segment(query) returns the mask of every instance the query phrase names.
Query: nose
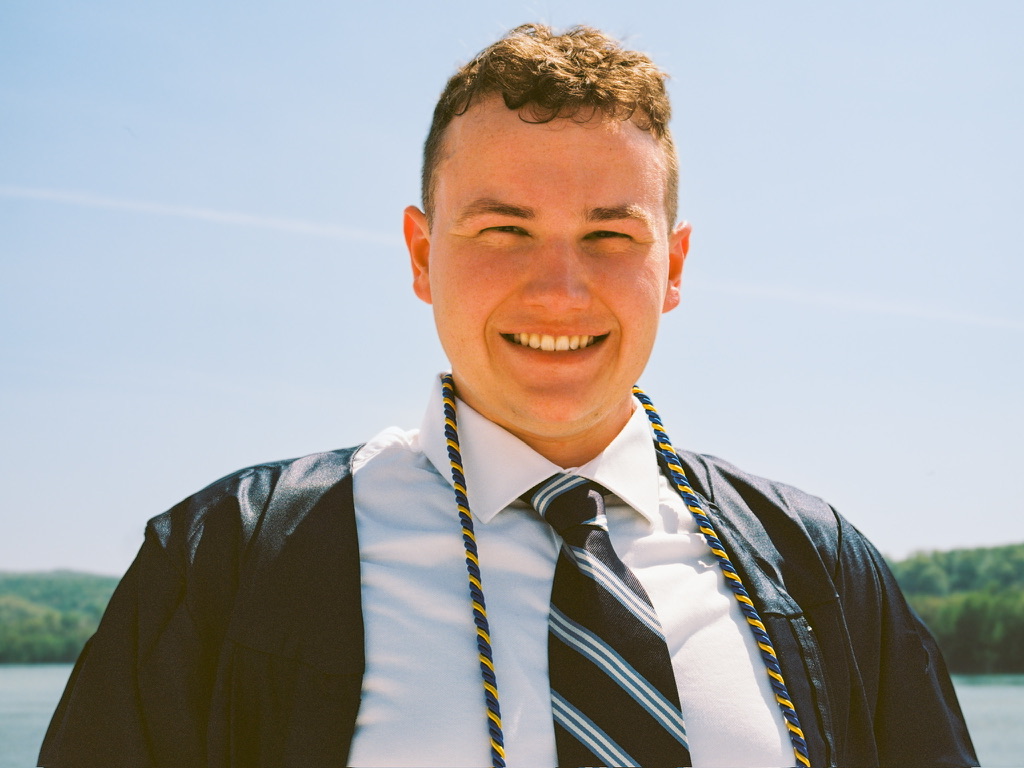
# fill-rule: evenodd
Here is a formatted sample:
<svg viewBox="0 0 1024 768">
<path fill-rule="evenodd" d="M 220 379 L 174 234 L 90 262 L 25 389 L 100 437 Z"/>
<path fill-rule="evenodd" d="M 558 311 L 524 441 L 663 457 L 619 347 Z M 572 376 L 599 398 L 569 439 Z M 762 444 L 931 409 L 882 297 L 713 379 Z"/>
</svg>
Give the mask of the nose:
<svg viewBox="0 0 1024 768">
<path fill-rule="evenodd" d="M 529 276 L 524 289 L 524 299 L 527 304 L 538 306 L 548 311 L 560 313 L 586 309 L 591 301 L 590 280 L 585 256 L 571 243 L 551 243 L 532 254 Z"/>
</svg>

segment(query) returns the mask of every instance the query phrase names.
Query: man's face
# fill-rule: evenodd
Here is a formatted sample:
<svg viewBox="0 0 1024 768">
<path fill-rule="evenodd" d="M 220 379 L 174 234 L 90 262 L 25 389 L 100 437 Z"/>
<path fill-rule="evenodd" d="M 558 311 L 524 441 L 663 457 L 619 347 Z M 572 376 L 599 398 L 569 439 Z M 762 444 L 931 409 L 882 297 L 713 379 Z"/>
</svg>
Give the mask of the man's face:
<svg viewBox="0 0 1024 768">
<path fill-rule="evenodd" d="M 664 157 L 657 140 L 628 121 L 596 119 L 582 124 L 561 118 L 546 124 L 525 123 L 496 96 L 476 104 L 448 126 L 443 156 L 435 172 L 433 222 L 413 206 L 406 210 L 405 231 L 412 261 L 415 294 L 433 306 L 439 337 L 451 364 L 460 398 L 561 466 L 577 466 L 599 453 L 622 428 L 632 410 L 631 387 L 645 366 L 654 342 L 660 314 L 678 305 L 680 277 L 688 243 L 689 225 L 670 226 L 664 207 L 665 178 Z"/>
</svg>

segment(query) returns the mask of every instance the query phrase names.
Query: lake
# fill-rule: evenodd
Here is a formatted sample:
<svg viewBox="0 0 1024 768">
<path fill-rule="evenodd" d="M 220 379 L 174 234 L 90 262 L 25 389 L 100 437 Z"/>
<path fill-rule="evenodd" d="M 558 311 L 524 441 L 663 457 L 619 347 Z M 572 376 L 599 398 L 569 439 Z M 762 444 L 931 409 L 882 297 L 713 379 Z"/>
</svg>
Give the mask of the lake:
<svg viewBox="0 0 1024 768">
<path fill-rule="evenodd" d="M 39 747 L 49 720 L 71 671 L 71 665 L 0 665 L 0 768 L 30 768 L 35 765 Z M 1024 675 L 1003 676 L 954 676 L 954 683 L 982 764 L 986 768 L 1022 765 L 1024 752 Z"/>
<path fill-rule="evenodd" d="M 953 682 L 982 766 L 1020 766 L 1024 761 L 1024 675 L 977 675 L 973 676 L 953 676 Z"/>
</svg>

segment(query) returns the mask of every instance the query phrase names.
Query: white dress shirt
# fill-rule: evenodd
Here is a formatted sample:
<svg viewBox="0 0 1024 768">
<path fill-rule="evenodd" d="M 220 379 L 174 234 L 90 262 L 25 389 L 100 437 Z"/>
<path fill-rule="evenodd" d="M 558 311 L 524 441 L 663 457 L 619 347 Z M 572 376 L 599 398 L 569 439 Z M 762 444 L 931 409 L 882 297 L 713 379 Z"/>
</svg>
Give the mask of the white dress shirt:
<svg viewBox="0 0 1024 768">
<path fill-rule="evenodd" d="M 485 709 L 459 518 L 456 510 L 445 438 L 439 382 L 435 382 L 420 431 L 389 428 L 367 442 L 354 460 L 355 502 L 360 549 L 366 661 L 361 703 L 349 759 L 352 766 L 490 766 Z M 660 472 L 645 411 L 638 407 L 620 434 L 599 456 L 573 472 L 598 482 L 615 495 L 606 498 L 610 533 L 615 550 L 647 590 L 667 636 L 694 766 L 792 766 L 793 752 L 758 649 L 735 600 L 685 505 Z M 475 529 L 500 700 L 508 768 L 555 766 L 556 756 L 547 671 L 549 597 L 561 539 L 518 496 L 562 469 L 459 401 L 457 407 L 461 452 Z"/>
</svg>

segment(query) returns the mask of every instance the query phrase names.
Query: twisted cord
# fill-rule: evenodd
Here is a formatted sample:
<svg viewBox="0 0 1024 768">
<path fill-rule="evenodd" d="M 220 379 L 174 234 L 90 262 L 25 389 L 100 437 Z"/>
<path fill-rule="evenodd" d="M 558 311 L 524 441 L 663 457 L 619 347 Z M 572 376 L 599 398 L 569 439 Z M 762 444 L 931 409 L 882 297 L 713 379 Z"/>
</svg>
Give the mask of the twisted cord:
<svg viewBox="0 0 1024 768">
<path fill-rule="evenodd" d="M 473 615 L 476 628 L 478 654 L 487 712 L 490 747 L 493 768 L 505 768 L 505 759 L 499 700 L 478 556 L 472 516 L 467 495 L 458 435 L 453 376 L 446 374 L 442 376 L 442 387 L 445 433 L 458 514 L 461 522 Z"/>
<path fill-rule="evenodd" d="M 644 408 L 654 431 L 657 449 L 668 467 L 673 483 L 693 517 L 725 576 L 726 582 L 734 594 L 753 634 L 769 676 L 776 700 L 784 718 L 796 758 L 805 768 L 810 766 L 805 738 L 796 712 L 783 678 L 776 653 L 762 621 L 738 574 L 715 531 L 697 496 L 689 485 L 685 472 L 651 400 L 639 387 L 633 386 L 633 394 Z"/>
</svg>

